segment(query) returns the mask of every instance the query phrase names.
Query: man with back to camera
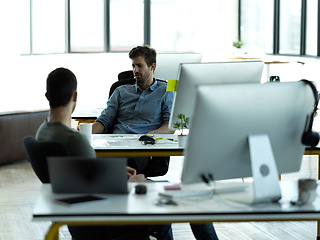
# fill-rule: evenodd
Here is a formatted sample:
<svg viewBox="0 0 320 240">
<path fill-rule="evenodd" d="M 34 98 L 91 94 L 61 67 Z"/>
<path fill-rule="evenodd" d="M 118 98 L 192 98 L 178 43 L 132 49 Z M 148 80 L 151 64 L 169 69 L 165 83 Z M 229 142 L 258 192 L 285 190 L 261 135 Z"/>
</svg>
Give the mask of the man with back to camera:
<svg viewBox="0 0 320 240">
<path fill-rule="evenodd" d="M 136 46 L 129 53 L 129 57 L 132 62 L 133 71 L 136 82 L 134 85 L 124 85 L 117 87 L 107 103 L 107 108 L 103 110 L 101 114 L 93 125 L 92 133 L 106 133 L 114 125 L 113 133 L 136 134 L 171 134 L 175 132 L 171 130 L 168 127 L 174 93 L 170 91 L 166 91 L 166 85 L 156 80 L 153 76 L 156 66 L 156 51 L 148 46 Z M 194 235 L 198 239 L 214 240 L 218 239 L 214 228 L 212 224 L 190 224 Z M 138 159 L 139 163 L 134 163 L 137 167 L 139 173 L 147 164 L 147 160 Z"/>
<path fill-rule="evenodd" d="M 40 126 L 36 135 L 36 139 L 43 141 L 55 140 L 61 143 L 67 147 L 72 156 L 96 157 L 95 151 L 91 146 L 87 138 L 76 130 L 71 128 L 71 115 L 76 106 L 77 98 L 77 81 L 75 76 L 70 70 L 63 68 L 57 68 L 48 75 L 47 82 L 47 91 L 45 95 L 49 102 L 50 108 L 49 115 L 45 122 Z M 144 226 L 94 226 L 68 227 L 72 236 L 75 240 L 94 239 L 148 239 L 151 232 L 157 236 L 157 239 L 166 240 L 172 239 L 171 225 L 148 226 Z M 133 182 L 145 182 L 145 177 L 141 174 L 137 175 L 135 170 L 127 166 L 128 181 Z"/>
</svg>

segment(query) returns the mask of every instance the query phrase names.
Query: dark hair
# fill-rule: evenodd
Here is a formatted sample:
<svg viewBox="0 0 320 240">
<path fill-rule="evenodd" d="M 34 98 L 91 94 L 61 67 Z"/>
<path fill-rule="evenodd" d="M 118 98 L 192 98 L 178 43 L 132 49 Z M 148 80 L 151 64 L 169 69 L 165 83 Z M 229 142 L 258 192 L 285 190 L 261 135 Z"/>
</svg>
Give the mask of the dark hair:
<svg viewBox="0 0 320 240">
<path fill-rule="evenodd" d="M 77 81 L 76 77 L 69 69 L 63 68 L 57 68 L 48 75 L 47 80 L 47 95 L 49 102 L 50 107 L 54 107 L 53 108 L 62 106 L 66 106 L 70 100 L 74 92 L 76 91 L 77 87 Z"/>
<path fill-rule="evenodd" d="M 146 45 L 147 46 L 140 46 L 134 47 L 134 48 L 130 50 L 129 54 L 129 58 L 131 59 L 142 56 L 145 60 L 149 68 L 153 63 L 156 63 L 156 57 L 157 53 L 156 53 L 155 49 L 152 48 Z"/>
</svg>

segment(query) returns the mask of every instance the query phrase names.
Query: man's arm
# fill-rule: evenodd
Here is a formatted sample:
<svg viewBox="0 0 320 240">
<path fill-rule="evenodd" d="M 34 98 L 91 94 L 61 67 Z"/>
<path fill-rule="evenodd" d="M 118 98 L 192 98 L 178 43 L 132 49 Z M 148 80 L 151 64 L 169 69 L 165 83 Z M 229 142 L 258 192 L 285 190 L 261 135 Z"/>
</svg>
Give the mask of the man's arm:
<svg viewBox="0 0 320 240">
<path fill-rule="evenodd" d="M 163 125 L 159 128 L 155 130 L 151 131 L 150 131 L 146 134 L 174 134 L 175 131 L 170 129 L 169 130 L 168 124 L 164 124 L 166 125 Z"/>
<path fill-rule="evenodd" d="M 104 132 L 105 127 L 104 126 L 102 123 L 98 122 L 94 122 L 92 126 L 92 133 L 95 134 L 101 133 Z"/>
</svg>

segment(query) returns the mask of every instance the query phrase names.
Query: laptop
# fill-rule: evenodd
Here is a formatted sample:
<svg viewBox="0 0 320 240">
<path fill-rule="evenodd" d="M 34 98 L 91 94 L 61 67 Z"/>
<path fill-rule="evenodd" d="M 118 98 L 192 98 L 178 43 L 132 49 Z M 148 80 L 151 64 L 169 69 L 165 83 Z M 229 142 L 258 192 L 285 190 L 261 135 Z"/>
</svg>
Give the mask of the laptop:
<svg viewBox="0 0 320 240">
<path fill-rule="evenodd" d="M 49 174 L 53 193 L 88 193 L 111 194 L 128 194 L 127 173 L 126 168 L 127 162 L 127 158 L 119 158 L 115 157 L 101 158 L 75 157 L 47 157 Z"/>
</svg>

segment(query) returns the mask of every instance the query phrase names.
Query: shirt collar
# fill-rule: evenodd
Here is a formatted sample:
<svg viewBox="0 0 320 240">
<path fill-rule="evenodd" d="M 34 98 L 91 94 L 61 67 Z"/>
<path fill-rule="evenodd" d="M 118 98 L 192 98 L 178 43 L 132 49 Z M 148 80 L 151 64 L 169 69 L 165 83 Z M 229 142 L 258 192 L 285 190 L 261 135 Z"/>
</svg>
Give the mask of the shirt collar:
<svg viewBox="0 0 320 240">
<path fill-rule="evenodd" d="M 157 80 L 154 78 L 153 77 L 154 83 L 148 88 L 146 89 L 151 89 L 149 90 L 154 91 L 157 86 Z M 136 81 L 135 84 L 135 86 L 137 93 L 139 89 L 142 93 L 142 91 L 138 85 Z"/>
</svg>

